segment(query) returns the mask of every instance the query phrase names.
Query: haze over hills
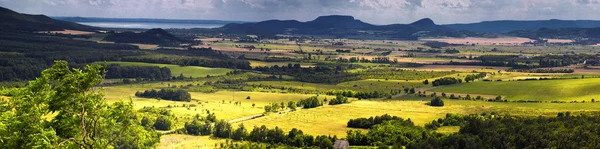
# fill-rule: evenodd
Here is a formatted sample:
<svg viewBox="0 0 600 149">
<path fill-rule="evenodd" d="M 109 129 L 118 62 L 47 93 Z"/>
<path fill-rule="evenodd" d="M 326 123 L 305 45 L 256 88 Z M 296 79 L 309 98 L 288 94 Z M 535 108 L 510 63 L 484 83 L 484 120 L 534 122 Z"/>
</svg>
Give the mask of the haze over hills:
<svg viewBox="0 0 600 149">
<path fill-rule="evenodd" d="M 196 24 L 218 24 L 239 23 L 247 23 L 243 21 L 237 21 L 215 20 L 193 20 L 171 19 L 164 19 L 142 18 L 108 18 L 86 17 L 70 17 L 52 16 L 51 18 L 59 20 L 74 22 L 128 22 L 149 23 L 175 23 Z"/>
<path fill-rule="evenodd" d="M 68 29 L 75 30 L 92 31 L 98 29 L 97 27 L 88 26 L 66 21 L 58 20 L 53 19 L 44 15 L 37 15 L 23 14 L 1 7 L 0 8 L 0 30 L 7 30 L 30 31 L 54 31 Z"/>
<path fill-rule="evenodd" d="M 342 37 L 353 37 L 357 36 L 368 37 L 378 37 L 398 39 L 416 39 L 421 36 L 443 36 L 458 37 L 473 34 L 469 32 L 465 32 L 437 25 L 430 19 L 423 19 L 410 24 L 373 25 L 356 19 L 351 16 L 333 15 L 329 16 L 321 16 L 312 21 L 302 22 L 295 20 L 271 20 L 253 23 L 232 23 L 213 30 L 226 33 L 245 34 L 253 34 L 257 35 L 270 36 L 278 34 L 305 35 L 322 35 Z"/>
<path fill-rule="evenodd" d="M 465 30 L 473 32 L 482 33 L 505 33 L 513 31 L 522 30 L 536 30 L 542 28 L 556 29 L 563 28 L 593 28 L 600 27 L 600 21 L 590 20 L 561 20 L 554 19 L 550 20 L 529 20 L 523 21 L 509 20 L 487 21 L 476 23 L 458 24 L 454 24 L 442 25 L 451 28 L 461 30 Z"/>
</svg>

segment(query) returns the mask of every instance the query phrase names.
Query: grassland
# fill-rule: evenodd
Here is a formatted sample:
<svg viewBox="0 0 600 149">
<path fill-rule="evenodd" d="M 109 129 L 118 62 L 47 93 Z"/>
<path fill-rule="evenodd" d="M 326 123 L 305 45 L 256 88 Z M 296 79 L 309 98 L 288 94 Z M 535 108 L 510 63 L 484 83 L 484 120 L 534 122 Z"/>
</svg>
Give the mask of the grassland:
<svg viewBox="0 0 600 149">
<path fill-rule="evenodd" d="M 514 103 L 455 100 L 445 100 L 446 106 L 442 107 L 433 107 L 426 105 L 427 101 L 411 100 L 402 101 L 400 100 L 376 101 L 370 100 L 361 100 L 346 104 L 331 106 L 327 106 L 311 109 L 281 114 L 273 114 L 263 117 L 243 122 L 248 127 L 265 125 L 270 128 L 279 127 L 285 130 L 289 130 L 293 128 L 297 128 L 302 130 L 306 133 L 316 135 L 336 135 L 340 137 L 346 136 L 346 131 L 351 129 L 346 127 L 348 119 L 375 116 L 385 114 L 395 115 L 405 118 L 410 118 L 417 125 L 423 125 L 439 118 L 444 117 L 446 113 L 475 114 L 486 112 L 493 112 L 508 113 L 513 115 L 530 116 L 555 116 L 557 112 L 568 111 L 600 111 L 600 103 L 565 103 L 561 104 L 547 103 Z M 448 128 L 448 130 L 444 129 L 441 131 L 456 131 L 455 128 Z"/>
<path fill-rule="evenodd" d="M 139 85 L 122 85 L 118 86 L 104 87 L 105 93 L 105 97 L 108 101 L 110 103 L 122 100 L 129 100 L 131 98 L 134 103 L 134 107 L 137 109 L 145 107 L 158 107 L 165 108 L 169 107 L 179 118 L 195 116 L 196 114 L 205 115 L 207 110 L 214 112 L 218 119 L 232 120 L 233 119 L 260 114 L 264 112 L 263 106 L 273 103 L 278 103 L 292 101 L 297 101 L 301 99 L 310 97 L 315 95 L 309 94 L 286 94 L 255 92 L 244 92 L 220 91 L 213 93 L 207 93 L 191 92 L 192 98 L 192 102 L 187 102 L 163 100 L 144 98 L 138 98 L 134 96 L 136 91 L 142 91 L 157 88 L 166 87 L 167 83 L 155 83 L 151 84 L 147 84 L 143 86 Z M 171 85 L 185 84 L 188 82 L 171 82 Z M 331 99 L 333 96 L 326 96 L 320 95 L 321 99 L 327 98 Z M 182 106 L 184 104 L 188 105 L 193 104 L 193 107 Z M 235 102 L 241 102 L 241 105 L 235 105 Z M 250 99 L 245 98 L 250 97 Z"/>
<path fill-rule="evenodd" d="M 287 66 L 289 64 L 301 64 L 302 67 L 307 67 L 314 66 L 314 63 L 307 63 L 289 62 L 269 62 L 259 61 L 249 60 L 251 66 L 253 67 L 262 66 L 260 67 L 269 66 L 276 66 L 274 65 L 283 66 Z"/>
<path fill-rule="evenodd" d="M 192 148 L 197 149 L 212 149 L 217 148 L 219 144 L 227 142 L 226 141 L 226 139 L 220 139 L 212 138 L 208 136 L 193 136 L 189 135 L 173 134 L 169 134 L 171 135 L 167 135 L 161 136 L 160 144 L 156 147 L 159 149 L 188 149 Z"/>
<path fill-rule="evenodd" d="M 208 75 L 213 76 L 224 75 L 228 72 L 229 72 L 233 71 L 231 69 L 223 68 L 211 68 L 207 67 L 191 66 L 181 66 L 169 64 L 156 64 L 152 63 L 134 62 L 106 62 L 109 64 L 118 64 L 124 66 L 151 66 L 166 67 L 170 69 L 173 76 L 178 76 L 181 74 L 185 75 L 183 76 L 201 77 L 205 77 Z"/>
<path fill-rule="evenodd" d="M 514 81 L 492 82 L 476 82 L 442 87 L 431 90 L 436 92 L 457 93 L 485 94 L 492 95 L 503 95 L 509 100 L 529 100 L 552 101 L 556 100 L 569 101 L 577 100 L 578 101 L 589 101 L 592 99 L 600 99 L 600 79 L 596 78 L 591 79 L 575 79 L 553 80 L 531 81 Z"/>
</svg>

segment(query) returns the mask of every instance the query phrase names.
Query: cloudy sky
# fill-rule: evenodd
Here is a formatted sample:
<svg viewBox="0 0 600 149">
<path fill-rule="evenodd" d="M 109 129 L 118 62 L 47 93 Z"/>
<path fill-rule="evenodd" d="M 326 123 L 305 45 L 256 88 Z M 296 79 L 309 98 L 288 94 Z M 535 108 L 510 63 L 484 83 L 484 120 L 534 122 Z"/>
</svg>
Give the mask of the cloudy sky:
<svg viewBox="0 0 600 149">
<path fill-rule="evenodd" d="M 563 19 L 572 20 L 581 19 L 600 20 L 600 0 L 0 0 L 0 6 L 9 8 L 22 13 L 39 14 L 54 16 L 114 17 L 125 18 L 157 18 L 180 19 L 206 19 L 252 21 L 257 21 L 273 19 L 308 21 L 322 15 L 351 15 L 358 19 L 374 24 L 409 23 L 422 18 L 430 18 L 439 24 L 476 22 L 490 20 L 529 20 L 552 19 Z"/>
</svg>

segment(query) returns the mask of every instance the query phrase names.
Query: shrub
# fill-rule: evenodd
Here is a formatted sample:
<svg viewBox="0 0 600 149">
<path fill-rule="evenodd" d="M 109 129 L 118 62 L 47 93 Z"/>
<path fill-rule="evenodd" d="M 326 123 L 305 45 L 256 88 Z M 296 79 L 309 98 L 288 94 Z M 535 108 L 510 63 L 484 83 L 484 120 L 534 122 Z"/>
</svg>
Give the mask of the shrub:
<svg viewBox="0 0 600 149">
<path fill-rule="evenodd" d="M 170 130 L 171 128 L 172 123 L 171 122 L 168 118 L 164 116 L 161 116 L 157 118 L 154 124 L 155 125 L 153 125 L 156 130 Z"/>
<path fill-rule="evenodd" d="M 431 100 L 430 105 L 431 106 L 436 106 L 440 107 L 444 106 L 444 103 L 442 99 L 438 97 L 435 97 L 435 98 Z"/>
</svg>

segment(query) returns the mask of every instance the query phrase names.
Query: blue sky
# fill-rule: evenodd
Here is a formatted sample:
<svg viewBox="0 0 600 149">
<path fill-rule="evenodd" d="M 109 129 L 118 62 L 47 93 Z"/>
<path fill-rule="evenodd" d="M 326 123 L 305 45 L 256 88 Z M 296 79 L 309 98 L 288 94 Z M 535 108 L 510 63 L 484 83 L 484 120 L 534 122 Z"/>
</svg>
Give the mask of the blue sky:
<svg viewBox="0 0 600 149">
<path fill-rule="evenodd" d="M 323 15 L 350 15 L 363 21 L 375 24 L 409 23 L 422 18 L 430 18 L 439 24 L 476 22 L 491 20 L 531 20 L 558 19 L 575 20 L 579 19 L 600 20 L 600 0 L 0 0 L 0 6 L 9 8 L 19 12 L 33 14 L 43 14 L 53 16 L 115 17 L 122 18 L 155 18 L 178 19 L 207 19 L 253 21 L 259 21 L 273 19 L 309 21 Z"/>
</svg>

